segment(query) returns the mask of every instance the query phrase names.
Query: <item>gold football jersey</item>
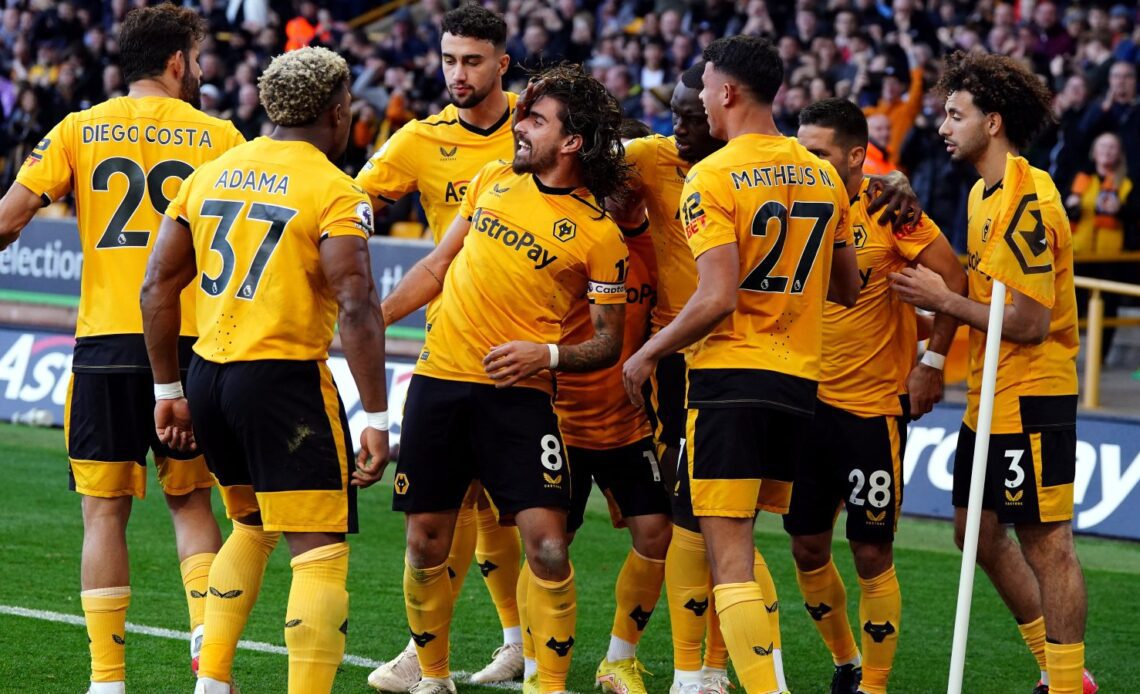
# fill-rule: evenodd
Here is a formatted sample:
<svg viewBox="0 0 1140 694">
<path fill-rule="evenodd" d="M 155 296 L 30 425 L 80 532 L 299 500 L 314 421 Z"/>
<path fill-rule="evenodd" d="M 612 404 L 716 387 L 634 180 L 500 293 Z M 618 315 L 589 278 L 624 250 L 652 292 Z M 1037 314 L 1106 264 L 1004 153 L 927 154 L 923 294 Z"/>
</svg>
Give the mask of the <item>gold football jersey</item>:
<svg viewBox="0 0 1140 694">
<path fill-rule="evenodd" d="M 648 320 L 656 295 L 657 273 L 653 241 L 648 233 L 626 238 L 630 264 L 625 278 L 626 288 L 625 330 L 621 358 L 614 366 L 590 372 L 558 374 L 555 405 L 565 445 L 596 450 L 605 450 L 632 444 L 651 436 L 652 431 L 645 409 L 634 406 L 625 391 L 622 378 L 622 366 L 644 343 L 647 337 Z M 571 344 L 581 343 L 593 335 L 587 301 L 575 303 L 563 326 L 564 336 L 560 342 Z"/>
<path fill-rule="evenodd" d="M 320 244 L 324 238 L 348 235 L 367 239 L 372 233 L 372 206 L 366 194 L 319 150 L 305 141 L 280 141 L 261 136 L 200 168 L 187 180 L 166 213 L 191 228 L 198 274 L 190 286 L 196 291 L 198 339 L 193 350 L 204 359 L 217 363 L 258 360 L 326 360 L 339 309 L 320 265 Z"/>
<path fill-rule="evenodd" d="M 691 165 L 677 153 L 675 138 L 653 135 L 629 141 L 626 146 L 626 158 L 641 180 L 659 272 L 657 301 L 652 311 L 652 325 L 654 332 L 669 324 L 689 300 L 697 286 L 697 268 L 680 220 L 680 204 L 682 190 Z"/>
<path fill-rule="evenodd" d="M 484 167 L 471 183 L 459 213 L 472 221 L 462 248 L 452 262 L 415 372 L 447 380 L 493 383 L 485 371 L 482 360 L 494 347 L 516 340 L 558 344 L 563 323 L 575 303 L 586 300 L 600 304 L 623 304 L 626 300 L 624 279 L 628 264 L 627 252 L 620 230 L 585 189 L 548 188 L 531 174 L 515 174 L 507 162 L 495 162 Z M 551 372 L 542 371 L 517 385 L 553 392 Z"/>
<path fill-rule="evenodd" d="M 833 406 L 864 417 L 903 414 L 899 397 L 906 390 L 906 380 L 917 356 L 917 325 L 914 307 L 902 301 L 890 288 L 889 273 L 900 271 L 941 235 L 940 230 L 926 214 L 913 231 L 901 238 L 895 236 L 890 225 L 881 224 L 866 212 L 868 179 L 864 179 L 859 195 L 851 201 L 850 213 L 853 242 L 856 249 L 861 285 L 857 303 L 851 309 L 829 301 L 824 308 L 822 366 L 818 395 L 820 400 Z"/>
<path fill-rule="evenodd" d="M 969 298 L 989 305 L 994 284 L 990 273 L 1000 273 L 1011 289 L 1024 287 L 1023 292 L 1033 291 L 1053 310 L 1047 338 L 1040 344 L 1019 344 L 1004 340 L 1000 344 L 992 425 L 993 434 L 1023 432 L 1022 416 L 1027 397 L 1077 395 L 1076 359 L 1079 346 L 1070 226 L 1057 188 L 1047 173 L 1017 158 L 1025 178 L 1011 182 L 1011 166 L 1001 184 L 988 192 L 980 179 L 969 195 L 968 254 Z M 969 364 L 966 423 L 976 431 L 986 333 L 973 329 L 969 331 Z M 1035 412 L 1030 416 L 1065 419 L 1054 424 L 1074 426 L 1075 396 L 1073 406 L 1062 412 Z M 1012 295 L 1007 291 L 1006 304 L 1012 303 Z"/>
<path fill-rule="evenodd" d="M 773 407 L 807 415 L 813 413 L 821 362 L 822 322 L 834 248 L 851 243 L 847 196 L 841 180 L 832 165 L 817 158 L 791 137 L 748 134 L 734 138 L 723 148 L 692 167 L 682 194 L 682 220 L 694 258 L 717 246 L 736 243 L 739 250 L 739 285 L 736 310 L 688 352 L 688 404 L 692 407 L 729 403 Z"/>
<path fill-rule="evenodd" d="M 511 117 L 518 96 L 508 92 L 508 108 L 499 121 L 485 130 L 461 121 L 456 105 L 451 104 L 435 115 L 406 124 L 385 143 L 358 174 L 355 179 L 370 194 L 390 205 L 409 192 L 418 191 L 434 242 L 438 244 L 458 213 L 460 204 L 471 180 L 482 167 L 492 161 L 513 159 L 514 150 Z"/>
<path fill-rule="evenodd" d="M 16 181 L 50 202 L 71 191 L 75 196 L 83 261 L 75 363 L 79 370 L 97 367 L 149 371 L 138 298 L 149 257 L 162 215 L 184 179 L 203 163 L 212 160 L 244 140 L 232 123 L 208 116 L 180 99 L 164 97 L 117 98 L 80 112 L 70 114 L 51 130 L 24 162 Z M 184 292 L 182 335 L 194 335 L 192 292 Z"/>
</svg>

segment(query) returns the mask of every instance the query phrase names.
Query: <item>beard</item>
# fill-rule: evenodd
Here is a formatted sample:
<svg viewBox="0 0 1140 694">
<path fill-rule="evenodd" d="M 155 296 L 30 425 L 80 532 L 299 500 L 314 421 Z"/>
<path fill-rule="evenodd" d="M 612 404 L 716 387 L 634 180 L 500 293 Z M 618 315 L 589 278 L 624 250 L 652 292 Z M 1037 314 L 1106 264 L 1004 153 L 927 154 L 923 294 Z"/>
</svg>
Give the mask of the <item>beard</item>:
<svg viewBox="0 0 1140 694">
<path fill-rule="evenodd" d="M 515 155 L 512 161 L 512 170 L 518 174 L 528 173 L 537 174 L 550 170 L 557 164 L 557 154 L 556 147 L 552 146 L 544 150 L 535 147 L 531 141 L 524 141 L 530 147 L 520 153 L 520 145 L 524 143 L 516 134 L 515 141 Z"/>
<path fill-rule="evenodd" d="M 448 93 L 454 105 L 461 109 L 470 109 L 479 105 L 492 91 L 493 85 L 481 91 L 472 88 L 470 93 L 463 99 L 457 97 L 452 87 L 448 85 Z"/>
<path fill-rule="evenodd" d="M 184 74 L 180 84 L 180 89 L 179 98 L 188 103 L 197 109 L 201 109 L 201 87 L 199 79 L 195 78 L 192 73 L 188 58 L 186 60 Z"/>
</svg>

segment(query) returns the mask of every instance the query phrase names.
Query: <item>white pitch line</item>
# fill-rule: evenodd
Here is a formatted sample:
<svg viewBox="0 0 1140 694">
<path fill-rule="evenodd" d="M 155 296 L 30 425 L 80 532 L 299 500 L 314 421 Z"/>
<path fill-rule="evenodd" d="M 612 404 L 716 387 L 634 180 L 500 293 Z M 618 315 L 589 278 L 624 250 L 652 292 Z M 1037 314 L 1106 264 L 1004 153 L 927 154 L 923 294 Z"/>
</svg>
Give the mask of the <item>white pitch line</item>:
<svg viewBox="0 0 1140 694">
<path fill-rule="evenodd" d="M 44 621 L 86 627 L 84 616 L 57 612 L 25 608 L 16 606 L 0 605 L 0 614 L 22 617 Z M 166 639 L 189 641 L 189 633 L 127 622 L 126 627 L 127 632 Z M 239 650 L 243 650 L 282 655 L 287 655 L 287 649 L 282 646 L 258 641 L 240 640 L 237 646 Z M 343 659 L 344 663 L 370 669 L 378 668 L 384 662 L 346 653 Z M 503 682 L 483 686 L 507 690 L 521 690 L 521 682 Z M 471 674 L 466 672 L 454 672 L 452 677 L 465 682 Z"/>
</svg>

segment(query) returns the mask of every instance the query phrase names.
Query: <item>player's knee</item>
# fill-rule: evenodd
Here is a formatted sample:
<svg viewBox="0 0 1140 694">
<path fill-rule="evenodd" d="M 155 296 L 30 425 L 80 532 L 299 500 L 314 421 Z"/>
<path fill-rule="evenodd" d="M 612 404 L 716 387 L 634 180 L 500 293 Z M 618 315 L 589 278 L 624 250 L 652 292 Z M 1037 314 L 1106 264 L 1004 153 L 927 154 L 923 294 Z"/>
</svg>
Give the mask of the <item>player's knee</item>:
<svg viewBox="0 0 1140 694">
<path fill-rule="evenodd" d="M 118 525 L 125 526 L 129 517 L 132 505 L 132 496 L 109 497 L 82 496 L 82 513 L 85 526 L 90 526 L 94 524 L 105 525 Z"/>
<path fill-rule="evenodd" d="M 450 535 L 444 528 L 437 525 L 424 522 L 417 522 L 409 518 L 406 533 L 407 551 L 407 560 L 410 565 L 416 568 L 427 568 L 437 566 L 446 561 L 450 548 L 449 543 Z"/>
<path fill-rule="evenodd" d="M 881 575 L 889 569 L 893 563 L 893 555 L 891 543 L 872 543 L 858 542 L 852 544 L 852 549 L 855 567 L 859 576 L 864 579 L 870 579 Z"/>
<path fill-rule="evenodd" d="M 831 558 L 829 543 L 813 542 L 805 538 L 794 536 L 792 540 L 792 550 L 793 558 L 797 567 L 801 571 L 814 571 L 826 565 Z"/>
<path fill-rule="evenodd" d="M 650 559 L 663 560 L 666 556 L 672 535 L 672 525 L 666 516 L 660 515 L 660 522 L 643 523 L 633 534 L 633 545 L 635 550 L 643 556 Z"/>
<path fill-rule="evenodd" d="M 533 573 L 538 577 L 545 580 L 561 580 L 569 576 L 569 564 L 567 548 L 564 538 L 557 535 L 550 535 L 539 538 L 527 543 L 527 560 Z"/>
</svg>

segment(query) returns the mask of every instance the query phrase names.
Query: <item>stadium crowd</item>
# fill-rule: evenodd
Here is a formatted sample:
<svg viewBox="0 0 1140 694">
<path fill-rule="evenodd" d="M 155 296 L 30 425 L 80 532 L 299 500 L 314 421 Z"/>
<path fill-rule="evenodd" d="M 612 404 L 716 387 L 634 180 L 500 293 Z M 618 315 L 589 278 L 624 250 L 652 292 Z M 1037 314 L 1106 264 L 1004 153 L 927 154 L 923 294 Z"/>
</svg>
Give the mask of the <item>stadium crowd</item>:
<svg viewBox="0 0 1140 694">
<path fill-rule="evenodd" d="M 1140 247 L 1130 176 L 1140 168 L 1140 104 L 1135 90 L 1140 38 L 1135 5 L 1098 3 L 832 0 L 828 2 L 771 3 L 764 0 L 711 0 L 699 3 L 640 0 L 488 0 L 484 4 L 505 14 L 510 34 L 508 90 L 519 92 L 529 70 L 563 60 L 583 63 L 622 102 L 627 115 L 666 135 L 673 130 L 667 101 L 673 84 L 713 38 L 741 33 L 776 36 L 787 77 L 776 104 L 778 124 L 786 134 L 794 134 L 800 109 L 830 95 L 852 99 L 869 114 L 872 146 L 866 167 L 870 174 L 900 168 L 909 175 L 921 202 L 959 251 L 965 249 L 965 197 L 977 175 L 967 166 L 952 163 L 936 130 L 944 115 L 941 100 L 929 91 L 941 71 L 940 57 L 957 48 L 1005 54 L 1026 60 L 1055 93 L 1056 124 L 1027 152 L 1030 162 L 1052 172 L 1078 231 L 1077 250 L 1111 253 Z M 203 111 L 231 119 L 246 139 L 262 134 L 269 124 L 258 101 L 256 78 L 276 53 L 306 44 L 334 47 L 350 64 L 355 122 L 344 169 L 354 174 L 387 135 L 409 120 L 437 112 L 447 101 L 438 48 L 445 0 L 428 0 L 399 10 L 374 31 L 351 27 L 349 21 L 367 8 L 368 2 L 196 1 L 212 31 L 201 53 Z M 0 99 L 5 121 L 0 141 L 4 162 L 0 186 L 7 188 L 28 151 L 62 116 L 125 92 L 114 34 L 131 1 L 69 0 L 55 3 L 9 0 L 0 23 Z"/>
</svg>

